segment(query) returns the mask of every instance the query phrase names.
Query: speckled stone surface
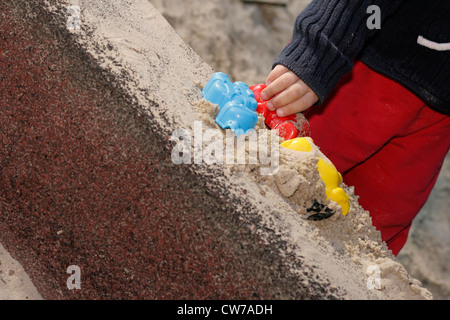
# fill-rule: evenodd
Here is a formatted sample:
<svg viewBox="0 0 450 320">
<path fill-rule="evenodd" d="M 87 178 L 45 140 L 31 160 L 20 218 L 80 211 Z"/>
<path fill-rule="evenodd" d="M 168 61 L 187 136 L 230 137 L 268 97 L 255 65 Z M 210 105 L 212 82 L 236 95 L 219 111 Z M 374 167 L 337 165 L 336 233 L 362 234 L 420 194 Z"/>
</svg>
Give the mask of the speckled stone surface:
<svg viewBox="0 0 450 320">
<path fill-rule="evenodd" d="M 127 100 L 100 76 L 86 78 L 82 68 L 96 67 L 63 49 L 64 43 L 39 19 L 24 19 L 30 11 L 19 4 L 2 1 L 0 25 L 0 155 L 1 163 L 0 192 L 0 240 L 25 267 L 43 297 L 47 299 L 120 299 L 275 298 L 280 292 L 268 284 L 270 277 L 266 277 L 249 264 L 251 257 L 241 257 L 232 242 L 240 239 L 239 231 L 225 237 L 216 235 L 223 231 L 217 223 L 210 223 L 215 215 L 224 214 L 225 205 L 203 191 L 201 177 L 195 177 L 182 167 L 172 165 L 166 141 L 127 105 Z M 68 290 L 66 268 L 77 264 L 81 270 L 81 290 Z"/>
<path fill-rule="evenodd" d="M 68 34 L 62 33 L 48 14 L 36 2 L 0 0 L 0 241 L 23 266 L 44 299 L 333 299 L 335 289 L 316 283 L 309 267 L 302 272 L 309 280 L 306 286 L 293 275 L 270 247 L 249 230 L 235 215 L 227 197 L 219 195 L 205 187 L 205 181 L 212 178 L 196 174 L 188 167 L 174 165 L 171 160 L 168 138 L 150 119 L 136 112 L 127 94 L 113 86 L 98 68 L 93 59 L 76 46 Z M 81 268 L 81 290 L 68 290 L 66 283 L 69 276 L 66 271 L 71 264 Z"/>
</svg>

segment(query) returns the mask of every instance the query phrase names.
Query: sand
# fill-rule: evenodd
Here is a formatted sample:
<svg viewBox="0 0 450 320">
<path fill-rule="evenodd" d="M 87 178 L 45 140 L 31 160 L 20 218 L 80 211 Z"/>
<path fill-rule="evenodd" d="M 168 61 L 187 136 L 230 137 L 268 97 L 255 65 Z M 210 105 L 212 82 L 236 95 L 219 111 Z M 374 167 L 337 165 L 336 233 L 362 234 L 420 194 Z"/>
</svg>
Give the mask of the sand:
<svg viewBox="0 0 450 320">
<path fill-rule="evenodd" d="M 321 179 L 317 167 L 317 162 L 319 158 L 330 161 L 320 150 L 311 138 L 307 138 L 312 146 L 311 152 L 294 151 L 280 146 L 279 165 L 277 172 L 273 175 L 261 175 L 260 164 L 250 165 L 248 157 L 245 165 L 228 165 L 228 169 L 233 172 L 247 172 L 263 190 L 272 190 L 285 199 L 287 204 L 297 212 L 299 220 L 303 221 L 307 230 L 304 235 L 314 240 L 319 247 L 326 243 L 331 246 L 340 257 L 354 269 L 355 274 L 360 273 L 364 269 L 367 280 L 372 274 L 372 270 L 380 271 L 380 281 L 375 292 L 381 299 L 433 299 L 432 295 L 418 280 L 411 277 L 401 263 L 397 261 L 381 238 L 380 233 L 373 226 L 369 212 L 360 206 L 358 202 L 358 196 L 354 194 L 354 188 L 343 183 L 340 185 L 350 197 L 350 212 L 345 216 L 341 214 L 342 208 L 331 199 L 326 199 L 324 183 Z M 213 121 L 219 107 L 203 99 L 193 103 L 199 110 L 201 119 L 208 127 L 218 129 L 217 124 Z M 310 214 L 306 210 L 311 207 L 316 200 L 336 212 L 332 217 L 319 221 L 306 220 Z M 256 132 L 263 130 L 269 137 L 261 115 L 255 128 Z M 251 154 L 251 144 L 245 146 L 247 154 Z M 222 130 L 223 136 L 230 135 L 230 129 Z M 277 143 L 282 143 L 284 139 L 277 137 Z M 327 246 L 323 246 L 324 250 L 328 250 Z"/>
<path fill-rule="evenodd" d="M 42 298 L 19 262 L 12 258 L 10 255 L 0 243 L 0 300 L 41 300 Z"/>
</svg>

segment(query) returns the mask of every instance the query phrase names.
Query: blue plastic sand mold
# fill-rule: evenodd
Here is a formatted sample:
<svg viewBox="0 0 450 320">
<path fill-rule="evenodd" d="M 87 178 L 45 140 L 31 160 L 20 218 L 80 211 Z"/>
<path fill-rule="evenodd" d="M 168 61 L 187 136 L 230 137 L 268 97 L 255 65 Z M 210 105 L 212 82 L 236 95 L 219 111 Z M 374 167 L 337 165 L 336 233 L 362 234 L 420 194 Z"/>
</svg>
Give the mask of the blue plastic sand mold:
<svg viewBox="0 0 450 320">
<path fill-rule="evenodd" d="M 223 129 L 229 128 L 235 133 L 237 137 L 255 128 L 258 118 L 256 112 L 257 106 L 257 102 L 254 94 L 247 84 L 239 81 L 233 83 L 225 73 L 217 72 L 210 79 L 202 91 L 203 98 L 215 104 L 219 105 L 220 110 L 215 119 L 216 123 Z"/>
</svg>

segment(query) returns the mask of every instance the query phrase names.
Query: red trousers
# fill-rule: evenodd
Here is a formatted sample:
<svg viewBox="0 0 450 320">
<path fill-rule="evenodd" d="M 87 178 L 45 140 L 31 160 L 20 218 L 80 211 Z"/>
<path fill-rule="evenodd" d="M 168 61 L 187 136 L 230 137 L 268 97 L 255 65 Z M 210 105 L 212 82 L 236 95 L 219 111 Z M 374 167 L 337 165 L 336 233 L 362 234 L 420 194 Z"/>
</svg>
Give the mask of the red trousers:
<svg viewBox="0 0 450 320">
<path fill-rule="evenodd" d="M 342 174 L 345 184 L 355 187 L 355 194 L 360 196 L 359 202 L 364 209 L 369 211 L 374 225 L 381 233 L 382 240 L 386 242 L 393 254 L 397 255 L 406 242 L 412 221 L 425 203 L 435 183 L 450 145 L 450 117 L 433 110 L 411 92 L 399 84 L 373 71 L 361 62 L 356 62 L 352 73 L 343 79 L 329 98 L 323 105 L 310 108 L 305 114 L 310 122 L 313 141 L 333 163 Z"/>
</svg>

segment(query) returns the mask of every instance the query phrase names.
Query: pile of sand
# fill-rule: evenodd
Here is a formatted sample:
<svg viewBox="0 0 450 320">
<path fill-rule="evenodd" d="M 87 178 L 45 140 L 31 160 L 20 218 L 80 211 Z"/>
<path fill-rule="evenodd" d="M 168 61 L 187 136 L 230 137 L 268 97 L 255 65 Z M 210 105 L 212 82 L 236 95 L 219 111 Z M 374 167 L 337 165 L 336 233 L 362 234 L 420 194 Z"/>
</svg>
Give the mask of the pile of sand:
<svg viewBox="0 0 450 320">
<path fill-rule="evenodd" d="M 280 147 L 279 152 L 279 167 L 274 175 L 261 175 L 260 162 L 252 164 L 247 160 L 245 165 L 232 164 L 227 166 L 231 172 L 247 172 L 262 189 L 270 189 L 286 199 L 287 204 L 293 208 L 298 214 L 298 218 L 308 223 L 306 236 L 316 241 L 319 246 L 326 243 L 332 246 L 340 256 L 355 268 L 355 274 L 361 270 L 366 270 L 367 279 L 372 276 L 374 270 L 379 271 L 381 278 L 376 291 L 381 299 L 432 299 L 432 294 L 417 280 L 412 278 L 405 269 L 403 265 L 399 263 L 381 239 L 380 233 L 373 227 L 371 218 L 368 211 L 364 210 L 358 203 L 358 197 L 354 193 L 354 188 L 343 183 L 339 186 L 349 195 L 350 209 L 347 215 L 342 215 L 340 206 L 331 199 L 326 200 L 325 185 L 321 179 L 317 167 L 318 158 L 329 160 L 309 137 L 313 149 L 309 152 L 296 151 Z M 219 110 L 218 106 L 203 99 L 194 103 L 204 124 L 204 130 L 211 128 L 216 129 L 220 128 L 213 119 Z M 306 220 L 310 214 L 306 211 L 312 207 L 315 201 L 325 205 L 336 213 L 327 219 L 318 221 Z M 274 136 L 267 129 L 264 123 L 264 119 L 260 114 L 258 123 L 255 128 L 256 132 L 263 130 L 268 136 L 268 142 Z M 245 155 L 252 155 L 252 144 L 240 145 L 245 148 Z M 222 130 L 223 139 L 230 136 L 230 129 Z M 285 140 L 276 136 L 277 144 Z M 238 148 L 237 138 L 234 145 Z"/>
</svg>

